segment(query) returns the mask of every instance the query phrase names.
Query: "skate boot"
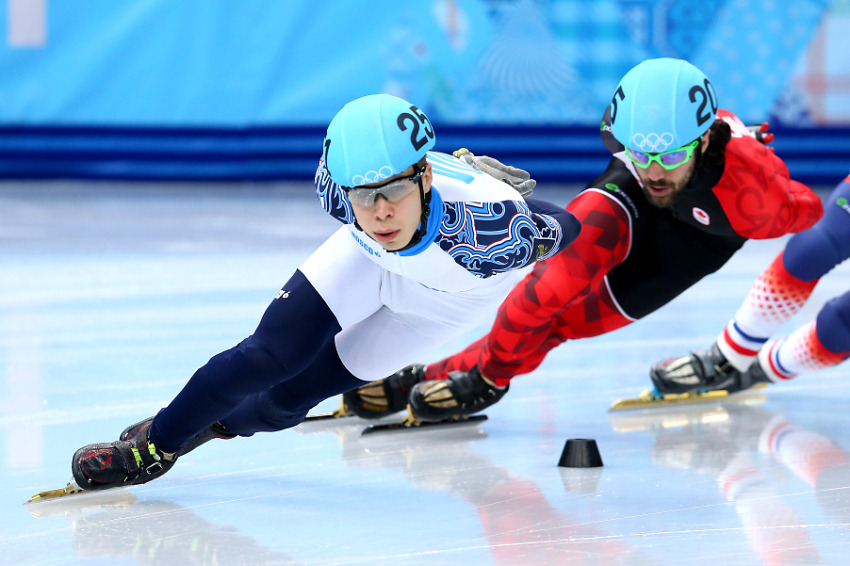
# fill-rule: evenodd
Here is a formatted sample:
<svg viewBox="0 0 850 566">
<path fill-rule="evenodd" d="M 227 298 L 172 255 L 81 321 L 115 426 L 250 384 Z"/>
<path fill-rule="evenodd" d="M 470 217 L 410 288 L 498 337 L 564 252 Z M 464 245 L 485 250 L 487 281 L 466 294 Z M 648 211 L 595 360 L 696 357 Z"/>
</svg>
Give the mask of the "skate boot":
<svg viewBox="0 0 850 566">
<path fill-rule="evenodd" d="M 166 453 L 158 450 L 149 438 L 150 425 L 154 418 L 149 418 L 126 429 L 122 435 L 124 439 L 109 443 L 90 444 L 81 448 L 75 452 L 71 465 L 74 480 L 83 490 L 101 490 L 116 487 L 146 483 L 163 475 L 173 466 L 177 458 L 177 453 Z"/>
<path fill-rule="evenodd" d="M 414 364 L 406 367 L 386 378 L 372 382 L 343 394 L 343 400 L 346 407 L 349 411 L 359 417 L 369 419 L 377 419 L 403 410 L 407 407 L 408 397 L 413 387 L 424 379 L 425 365 L 421 364 Z"/>
<path fill-rule="evenodd" d="M 508 387 L 500 388 L 490 384 L 483 379 L 476 366 L 467 372 L 455 371 L 449 373 L 447 379 L 427 381 L 413 387 L 409 399 L 410 408 L 414 416 L 424 421 L 439 421 L 462 415 L 468 415 L 484 410 L 499 401 L 508 392 Z"/>
<path fill-rule="evenodd" d="M 231 432 L 220 423 L 217 422 L 202 431 L 177 451 L 175 456 L 181 456 L 193 450 L 203 444 L 214 439 L 231 439 L 238 435 Z M 138 433 L 138 429 L 150 427 L 155 417 L 151 417 L 126 428 L 119 437 L 119 440 L 125 441 Z"/>
<path fill-rule="evenodd" d="M 730 364 L 715 342 L 709 350 L 693 352 L 687 356 L 666 359 L 653 365 L 650 371 L 652 382 L 660 394 L 680 394 L 698 390 L 725 390 L 732 393 L 747 389 L 760 382 L 769 382 L 769 379 L 759 364 L 757 360 L 743 373 Z"/>
</svg>

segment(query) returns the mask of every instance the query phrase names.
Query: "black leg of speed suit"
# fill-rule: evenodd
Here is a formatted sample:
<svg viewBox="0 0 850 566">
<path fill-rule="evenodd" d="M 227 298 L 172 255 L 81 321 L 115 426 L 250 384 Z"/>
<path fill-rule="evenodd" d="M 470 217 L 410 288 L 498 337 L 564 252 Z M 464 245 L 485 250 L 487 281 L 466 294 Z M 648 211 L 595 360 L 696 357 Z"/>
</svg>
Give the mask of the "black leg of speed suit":
<svg viewBox="0 0 850 566">
<path fill-rule="evenodd" d="M 264 424 L 259 430 L 275 430 L 280 422 L 289 427 L 292 419 L 273 415 L 272 406 L 302 408 L 332 395 L 341 387 L 352 388 L 362 383 L 347 371 L 339 361 L 334 346 L 334 337 L 341 329 L 333 313 L 318 293 L 300 271 L 296 272 L 269 306 L 255 332 L 236 346 L 215 356 L 196 372 L 172 402 L 157 415 L 151 429 L 151 438 L 160 450 L 173 453 L 210 424 L 223 420 L 244 403 L 239 412 L 242 425 L 247 425 L 250 406 L 261 412 L 254 422 Z M 271 400 L 279 398 L 271 393 L 275 387 L 306 371 L 308 375 L 315 375 L 315 371 L 307 371 L 313 364 L 325 371 L 332 371 L 335 375 L 319 374 L 309 382 L 297 386 L 297 396 L 282 404 Z M 255 430 L 241 427 L 240 433 L 249 434 Z M 239 419 L 234 418 L 234 426 L 240 425 Z"/>
</svg>

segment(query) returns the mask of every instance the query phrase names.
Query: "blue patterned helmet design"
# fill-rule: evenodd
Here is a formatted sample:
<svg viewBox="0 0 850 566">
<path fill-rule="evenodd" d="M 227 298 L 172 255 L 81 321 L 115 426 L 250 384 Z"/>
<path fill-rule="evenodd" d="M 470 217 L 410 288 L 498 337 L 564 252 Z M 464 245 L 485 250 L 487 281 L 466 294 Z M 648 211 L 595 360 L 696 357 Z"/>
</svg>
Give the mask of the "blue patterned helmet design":
<svg viewBox="0 0 850 566">
<path fill-rule="evenodd" d="M 612 99 L 610 108 L 612 132 L 615 138 L 626 147 L 647 153 L 658 153 L 682 147 L 692 142 L 706 132 L 714 122 L 718 105 L 714 88 L 704 73 L 687 61 L 669 58 L 659 58 L 644 61 L 633 68 L 623 77 Z"/>
<path fill-rule="evenodd" d="M 387 94 L 379 94 L 362 97 L 346 104 L 331 121 L 324 142 L 324 161 L 333 181 L 342 187 L 352 187 L 375 183 L 399 174 L 422 159 L 435 143 L 435 136 L 431 123 L 423 112 L 409 102 Z"/>
</svg>

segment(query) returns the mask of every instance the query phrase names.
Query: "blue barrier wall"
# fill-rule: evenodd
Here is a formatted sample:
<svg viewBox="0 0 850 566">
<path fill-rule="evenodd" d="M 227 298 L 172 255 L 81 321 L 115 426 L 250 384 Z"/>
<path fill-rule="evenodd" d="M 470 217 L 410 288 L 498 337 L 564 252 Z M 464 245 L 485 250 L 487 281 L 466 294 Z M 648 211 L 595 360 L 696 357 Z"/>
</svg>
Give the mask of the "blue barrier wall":
<svg viewBox="0 0 850 566">
<path fill-rule="evenodd" d="M 319 158 L 325 128 L 318 127 L 233 129 L 174 128 L 170 129 L 0 128 L 0 178 L 82 178 L 172 180 L 311 180 Z M 597 127 L 502 127 L 450 126 L 437 124 L 435 128 L 437 135 L 437 149 L 449 152 L 465 146 L 480 154 L 491 155 L 528 170 L 541 182 L 587 183 L 603 170 L 611 156 L 601 143 Z M 794 128 L 771 128 L 777 137 L 773 145 L 795 179 L 811 185 L 834 184 L 850 172 L 850 128 Z"/>
</svg>

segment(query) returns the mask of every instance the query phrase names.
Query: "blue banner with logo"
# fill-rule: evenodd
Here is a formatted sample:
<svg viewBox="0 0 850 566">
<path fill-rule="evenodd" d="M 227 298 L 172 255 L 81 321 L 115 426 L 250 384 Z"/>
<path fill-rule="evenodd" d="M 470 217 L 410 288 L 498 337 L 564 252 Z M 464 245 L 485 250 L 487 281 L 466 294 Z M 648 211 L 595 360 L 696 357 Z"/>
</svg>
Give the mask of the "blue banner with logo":
<svg viewBox="0 0 850 566">
<path fill-rule="evenodd" d="M 523 128 L 520 138 L 553 128 L 588 130 L 596 126 L 621 75 L 644 58 L 663 56 L 687 58 L 704 70 L 716 86 L 720 104 L 753 124 L 769 119 L 776 127 L 824 128 L 850 125 L 847 53 L 843 34 L 850 10 L 847 0 L 799 0 L 788 4 L 769 0 L 446 0 L 321 0 L 206 0 L 5 0 L 5 39 L 0 48 L 0 175 L 14 173 L 13 157 L 20 157 L 32 175 L 61 176 L 78 163 L 113 156 L 98 175 L 121 174 L 121 163 L 145 155 L 152 171 L 161 168 L 164 177 L 180 176 L 179 148 L 195 153 L 211 178 L 224 174 L 277 177 L 283 174 L 272 164 L 282 155 L 299 157 L 298 176 L 318 150 L 323 129 L 340 106 L 353 98 L 377 92 L 391 93 L 416 103 L 450 136 L 488 129 L 501 140 L 508 128 Z M 253 154 L 255 172 L 231 168 Z M 55 156 L 51 164 L 32 156 L 29 151 Z"/>
</svg>

